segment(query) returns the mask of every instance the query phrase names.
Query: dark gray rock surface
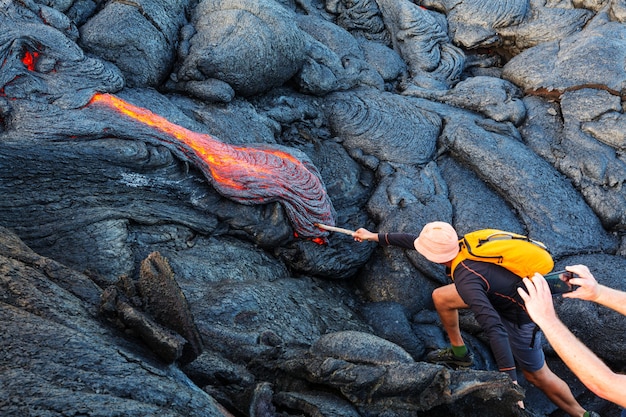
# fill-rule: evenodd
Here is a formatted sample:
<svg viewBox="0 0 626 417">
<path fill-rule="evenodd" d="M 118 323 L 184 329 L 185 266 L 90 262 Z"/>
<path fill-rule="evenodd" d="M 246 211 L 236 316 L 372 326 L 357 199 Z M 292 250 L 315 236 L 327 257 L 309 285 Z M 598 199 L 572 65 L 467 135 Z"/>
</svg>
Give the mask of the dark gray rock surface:
<svg viewBox="0 0 626 417">
<path fill-rule="evenodd" d="M 321 220 L 343 228 L 417 233 L 430 220 L 453 222 L 460 233 L 490 226 L 526 234 L 549 245 L 557 266 L 586 263 L 602 283 L 625 290 L 626 222 L 624 103 L 626 8 L 623 1 L 538 1 L 242 0 L 166 1 L 0 0 L 0 392 L 0 415 L 13 416 L 352 416 L 563 416 L 539 391 L 524 381 L 517 387 L 498 371 L 479 327 L 470 313 L 461 313 L 461 329 L 477 360 L 471 371 L 455 371 L 422 362 L 423 353 L 448 344 L 430 300 L 433 289 L 448 282 L 442 267 L 428 262 L 414 251 L 354 242 L 350 236 L 323 231 L 313 224 Z M 625 371 L 624 317 L 583 301 L 556 299 L 557 309 L 567 326 L 616 371 Z M 612 417 L 620 411 L 586 391 L 546 345 L 550 366 L 569 383 L 582 405 Z M 516 407 L 522 397 L 527 410 Z"/>
<path fill-rule="evenodd" d="M 2 400 L 0 407 L 3 415 L 59 415 L 68 414 L 115 415 L 160 415 L 222 416 L 221 406 L 212 398 L 197 387 L 178 367 L 166 364 L 144 346 L 131 341 L 121 333 L 108 326 L 98 314 L 95 303 L 101 291 L 88 277 L 31 251 L 16 237 L 7 230 L 2 228 L 0 263 L 2 289 L 0 314 L 2 318 Z"/>
</svg>

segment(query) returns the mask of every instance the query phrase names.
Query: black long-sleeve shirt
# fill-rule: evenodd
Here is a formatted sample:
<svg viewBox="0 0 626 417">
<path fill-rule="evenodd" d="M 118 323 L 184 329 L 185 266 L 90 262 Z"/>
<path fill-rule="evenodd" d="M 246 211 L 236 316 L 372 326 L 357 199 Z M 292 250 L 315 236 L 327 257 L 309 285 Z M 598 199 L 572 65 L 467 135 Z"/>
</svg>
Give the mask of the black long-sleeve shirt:
<svg viewBox="0 0 626 417">
<path fill-rule="evenodd" d="M 517 380 L 514 358 L 510 346 L 507 332 L 502 323 L 503 318 L 513 323 L 522 324 L 532 322 L 516 289 L 522 284 L 520 278 L 516 275 L 502 267 L 491 263 L 465 260 L 456 267 L 454 275 L 456 288 L 464 302 L 469 306 L 488 339 L 495 359 L 500 371 L 508 373 L 513 380 Z M 414 249 L 413 243 L 417 235 L 402 233 L 379 233 L 379 244 L 396 246 L 408 249 Z"/>
<path fill-rule="evenodd" d="M 407 249 L 415 249 L 414 242 L 418 235 L 411 234 L 405 233 L 378 233 L 379 244 L 384 245 L 388 245 L 401 247 Z"/>
</svg>

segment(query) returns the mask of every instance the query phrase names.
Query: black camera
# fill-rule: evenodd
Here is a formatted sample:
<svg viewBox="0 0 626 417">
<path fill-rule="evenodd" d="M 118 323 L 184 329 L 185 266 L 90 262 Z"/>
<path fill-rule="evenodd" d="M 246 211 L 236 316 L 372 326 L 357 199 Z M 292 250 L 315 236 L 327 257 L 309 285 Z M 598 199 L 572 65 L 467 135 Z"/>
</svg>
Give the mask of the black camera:
<svg viewBox="0 0 626 417">
<path fill-rule="evenodd" d="M 575 276 L 572 272 L 563 270 L 561 271 L 553 272 L 544 276 L 544 277 L 548 283 L 550 290 L 552 294 L 557 294 L 574 291 L 574 286 L 568 281 Z"/>
</svg>

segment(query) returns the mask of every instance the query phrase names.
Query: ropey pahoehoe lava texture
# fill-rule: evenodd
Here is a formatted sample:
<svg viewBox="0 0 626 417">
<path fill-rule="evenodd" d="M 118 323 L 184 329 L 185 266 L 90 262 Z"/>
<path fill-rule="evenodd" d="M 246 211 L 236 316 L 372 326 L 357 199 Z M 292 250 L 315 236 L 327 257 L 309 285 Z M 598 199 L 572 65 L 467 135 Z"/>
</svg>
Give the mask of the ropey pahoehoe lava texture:
<svg viewBox="0 0 626 417">
<path fill-rule="evenodd" d="M 174 152 L 183 155 L 201 170 L 217 191 L 228 198 L 243 204 L 263 204 L 271 202 L 280 202 L 284 207 L 297 235 L 307 238 L 318 239 L 326 233 L 314 225 L 318 223 L 335 225 L 335 212 L 317 168 L 305 159 L 301 160 L 289 152 L 289 148 L 268 147 L 234 146 L 220 142 L 209 135 L 197 133 L 173 124 L 162 117 L 110 95 L 96 94 L 89 103 L 93 105 L 102 105 L 155 129 L 166 136 L 165 144 L 175 149 Z"/>
<path fill-rule="evenodd" d="M 622 1 L 562 1 L 256 0 L 136 0 L 88 1 L 0 0 L 0 334 L 0 415 L 309 416 L 561 416 L 560 411 L 523 379 L 517 386 L 500 373 L 472 314 L 461 311 L 461 330 L 477 361 L 473 370 L 457 371 L 424 362 L 426 352 L 447 344 L 431 299 L 433 289 L 448 281 L 443 270 L 412 251 L 355 242 L 349 235 L 321 230 L 315 223 L 388 232 L 418 232 L 429 220 L 449 221 L 462 233 L 485 227 L 525 234 L 548 245 L 558 268 L 583 262 L 607 285 L 625 290 L 626 174 L 624 112 L 626 9 Z M 556 307 L 565 323 L 615 371 L 625 370 L 626 347 L 620 344 L 626 319 L 586 303 L 556 298 Z M 581 403 L 605 416 L 617 416 L 620 411 L 583 388 L 546 344 L 545 349 L 551 368 L 566 380 Z"/>
</svg>

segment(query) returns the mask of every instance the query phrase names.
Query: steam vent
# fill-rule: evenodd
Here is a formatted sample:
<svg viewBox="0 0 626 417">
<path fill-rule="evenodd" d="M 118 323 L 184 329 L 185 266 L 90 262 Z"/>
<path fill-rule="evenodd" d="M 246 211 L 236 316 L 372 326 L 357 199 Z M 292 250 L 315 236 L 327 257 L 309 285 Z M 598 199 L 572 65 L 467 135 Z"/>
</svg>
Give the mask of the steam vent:
<svg viewBox="0 0 626 417">
<path fill-rule="evenodd" d="M 475 359 L 470 369 L 454 369 L 426 362 L 428 352 L 450 345 L 432 301 L 432 290 L 450 283 L 443 266 L 429 262 L 414 250 L 353 240 L 353 230 L 418 234 L 428 221 L 453 223 L 459 235 L 485 228 L 508 230 L 545 243 L 555 261 L 555 270 L 586 264 L 601 284 L 626 291 L 626 3 L 621 0 L 495 1 L 321 0 L 0 0 L 0 359 L 0 416 L 361 417 L 561 417 L 566 415 L 518 371 L 519 385 L 498 369 L 488 340 L 471 310 L 459 310 L 461 333 Z M 555 309 L 564 324 L 615 372 L 626 373 L 625 317 L 594 303 L 555 296 Z M 605 417 L 620 417 L 621 408 L 595 395 L 576 378 L 543 337 L 544 350 L 549 367 L 568 384 L 580 405 Z"/>
</svg>

